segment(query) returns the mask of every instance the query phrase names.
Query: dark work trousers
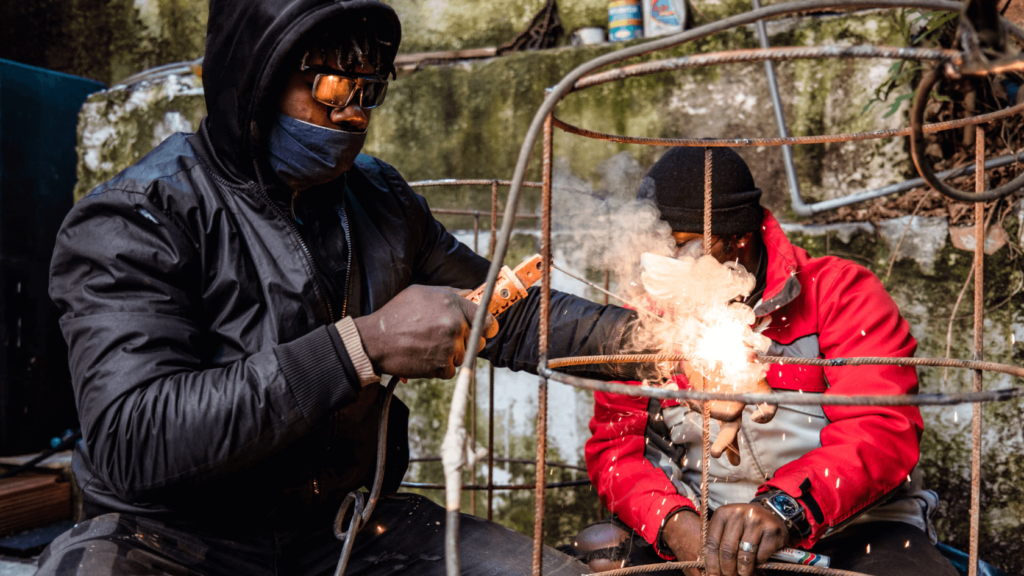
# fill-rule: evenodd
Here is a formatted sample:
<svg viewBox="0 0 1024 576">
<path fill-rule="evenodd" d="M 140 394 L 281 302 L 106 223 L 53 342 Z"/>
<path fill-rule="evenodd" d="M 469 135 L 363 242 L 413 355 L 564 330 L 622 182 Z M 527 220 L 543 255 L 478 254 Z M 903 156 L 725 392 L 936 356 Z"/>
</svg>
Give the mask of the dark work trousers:
<svg viewBox="0 0 1024 576">
<path fill-rule="evenodd" d="M 232 539 L 179 530 L 167 524 L 128 514 L 106 514 L 78 523 L 73 529 L 57 538 L 41 555 L 37 575 L 80 576 L 172 575 L 249 575 L 254 576 L 329 575 L 334 573 L 343 544 L 334 537 L 331 526 L 316 526 L 307 531 L 265 533 Z M 396 494 L 382 497 L 368 523 L 357 535 L 345 575 L 353 576 L 394 574 L 441 575 L 445 573 L 444 553 L 445 509 L 421 496 L 412 494 Z M 460 525 L 460 556 L 462 574 L 499 575 L 525 575 L 531 573 L 532 539 L 512 530 L 477 517 L 463 514 Z M 585 565 L 553 549 L 545 548 L 543 573 L 564 576 L 589 572 Z"/>
<path fill-rule="evenodd" d="M 830 568 L 852 571 L 874 576 L 958 576 L 956 569 L 930 542 L 926 534 L 914 526 L 900 522 L 874 522 L 850 527 L 816 545 L 811 551 L 831 558 Z M 633 532 L 632 538 L 622 542 L 614 551 L 589 555 L 593 557 L 626 560 L 623 566 L 633 566 L 664 563 L 663 559 L 657 556 L 652 546 Z M 649 573 L 659 576 L 679 576 L 679 571 L 667 570 Z M 793 572 L 767 571 L 770 576 L 783 576 Z M 616 517 L 607 522 L 628 530 Z"/>
</svg>

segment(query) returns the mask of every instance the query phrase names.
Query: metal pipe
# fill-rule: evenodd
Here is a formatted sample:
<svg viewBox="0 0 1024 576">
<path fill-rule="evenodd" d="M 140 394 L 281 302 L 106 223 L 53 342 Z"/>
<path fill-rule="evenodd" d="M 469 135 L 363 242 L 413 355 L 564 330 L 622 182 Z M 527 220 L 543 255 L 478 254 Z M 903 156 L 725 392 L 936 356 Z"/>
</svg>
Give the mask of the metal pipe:
<svg viewBox="0 0 1024 576">
<path fill-rule="evenodd" d="M 982 404 L 976 401 L 973 405 L 972 432 L 971 486 L 969 560 L 969 576 L 978 576 L 980 512 L 982 431 Z M 974 299 L 974 361 L 983 361 L 984 275 L 985 204 L 981 202 L 975 202 Z M 975 191 L 979 196 L 985 192 L 985 132 L 983 126 L 977 126 L 975 130 L 976 165 L 975 182 Z M 973 377 L 973 389 L 976 394 L 983 391 L 983 370 L 975 370 Z"/>
<path fill-rule="evenodd" d="M 786 176 L 791 199 L 791 206 L 795 213 L 802 216 L 809 216 L 813 214 L 809 207 L 802 199 L 794 162 L 792 149 L 791 145 L 782 145 L 782 151 Z M 789 136 L 777 82 L 773 61 L 767 59 L 764 64 L 768 87 L 779 135 L 784 138 Z M 762 49 L 770 48 L 769 40 L 764 20 L 758 20 L 755 25 L 760 45 Z M 755 10 L 761 8 L 760 0 L 752 0 L 752 5 Z"/>
</svg>

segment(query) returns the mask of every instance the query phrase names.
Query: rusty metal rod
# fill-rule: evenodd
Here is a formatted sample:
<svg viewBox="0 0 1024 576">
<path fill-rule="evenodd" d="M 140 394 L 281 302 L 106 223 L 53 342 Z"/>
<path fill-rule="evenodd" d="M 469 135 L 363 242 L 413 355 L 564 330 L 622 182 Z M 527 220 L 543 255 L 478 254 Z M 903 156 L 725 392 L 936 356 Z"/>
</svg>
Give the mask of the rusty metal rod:
<svg viewBox="0 0 1024 576">
<path fill-rule="evenodd" d="M 554 125 L 564 131 L 589 138 L 619 143 L 679 147 L 751 147 L 833 143 L 909 136 L 913 133 L 910 127 L 869 132 L 794 137 L 715 139 L 637 137 L 603 133 L 590 130 L 569 124 L 555 117 Z M 1024 112 L 1024 102 L 1012 107 L 986 114 L 926 125 L 921 128 L 926 134 L 968 126 L 982 124 L 1005 118 Z"/>
<path fill-rule="evenodd" d="M 492 185 L 511 186 L 511 180 L 487 179 L 435 179 L 433 180 L 422 180 L 407 183 L 411 187 L 426 187 L 449 186 L 457 186 L 461 185 L 476 186 Z M 523 182 L 522 187 L 542 189 L 542 182 Z"/>
<path fill-rule="evenodd" d="M 702 565 L 701 571 L 707 575 L 706 564 L 706 550 L 709 525 L 708 502 L 709 492 L 710 430 L 710 414 L 711 402 L 705 401 L 701 403 L 702 413 L 702 455 L 699 464 L 701 471 L 700 498 L 700 545 L 699 560 Z M 712 221 L 713 161 L 711 148 L 705 148 L 704 178 L 703 219 L 703 253 L 709 256 L 712 245 Z"/>
<path fill-rule="evenodd" d="M 1024 388 L 1013 388 L 976 392 L 936 394 L 886 395 L 853 395 L 805 394 L 798 392 L 740 393 L 702 392 L 691 390 L 681 390 L 607 382 L 560 373 L 548 368 L 543 372 L 549 379 L 578 388 L 624 395 L 663 399 L 706 401 L 734 401 L 752 405 L 763 404 L 830 406 L 920 406 L 929 405 L 944 406 L 980 402 L 1006 401 L 1024 397 Z"/>
<path fill-rule="evenodd" d="M 605 571 L 598 574 L 588 574 L 584 576 L 626 576 L 654 572 L 695 568 L 703 569 L 703 561 L 689 561 L 687 562 L 669 562 L 654 564 L 635 566 Z M 777 562 L 764 563 L 756 566 L 763 570 L 776 570 L 807 574 L 816 574 L 822 576 L 868 576 L 862 573 L 843 570 Z"/>
<path fill-rule="evenodd" d="M 606 83 L 655 73 L 737 63 L 774 62 L 804 59 L 845 58 L 869 58 L 936 61 L 949 60 L 959 64 L 963 57 L 959 51 L 948 49 L 919 48 L 859 45 L 852 46 L 775 47 L 769 48 L 732 50 L 690 55 L 635 64 L 586 76 L 576 82 L 569 93 Z"/>
<path fill-rule="evenodd" d="M 531 484 L 518 484 L 496 485 L 466 484 L 462 485 L 462 489 L 475 491 L 492 489 L 495 490 L 536 490 L 536 483 Z M 582 479 L 558 482 L 543 484 L 547 488 L 558 488 L 589 485 L 591 484 L 590 479 Z M 422 483 L 404 482 L 400 485 L 404 487 L 424 489 L 445 489 L 447 485 L 436 483 Z"/>
<path fill-rule="evenodd" d="M 969 576 L 977 576 L 978 571 L 981 492 L 982 413 L 982 404 L 976 401 L 973 405 L 972 432 L 971 486 L 969 553 Z M 985 204 L 977 201 L 974 205 L 975 210 L 974 293 L 974 361 L 983 361 L 984 275 Z M 983 126 L 976 126 L 975 133 L 976 157 L 975 188 L 976 194 L 981 195 L 985 190 L 985 132 Z M 973 389 L 975 393 L 983 392 L 983 370 L 975 370 L 973 376 Z"/>
<path fill-rule="evenodd" d="M 805 358 L 759 355 L 756 360 L 761 363 L 829 367 L 840 367 L 870 365 L 921 366 L 959 368 L 998 372 L 1024 378 L 1024 368 L 1000 363 L 946 358 L 886 357 L 814 358 Z M 550 369 L 591 364 L 620 363 L 640 363 L 687 360 L 687 356 L 679 354 L 628 354 L 620 355 L 585 356 L 551 359 L 547 362 Z"/>
<path fill-rule="evenodd" d="M 449 215 L 476 216 L 479 210 L 461 209 L 432 208 L 430 213 L 445 215 Z M 540 218 L 535 214 L 518 214 L 514 217 L 518 219 L 535 219 Z M 504 214 L 499 213 L 497 216 L 504 217 Z"/>
<path fill-rule="evenodd" d="M 545 468 L 547 440 L 548 381 L 541 373 L 538 393 L 536 469 L 535 508 L 533 543 L 533 559 L 532 570 L 533 576 L 542 576 L 543 564 L 543 527 L 545 512 Z M 551 262 L 551 231 L 553 139 L 552 118 L 550 114 L 544 124 L 542 159 L 542 178 L 543 182 L 541 238 L 542 270 L 550 270 Z M 545 367 L 549 348 L 550 313 L 550 273 L 545 273 L 542 277 L 541 297 L 539 319 L 539 367 Z"/>
<path fill-rule="evenodd" d="M 495 396 L 494 379 L 495 373 L 493 364 L 488 363 L 489 385 L 488 445 L 488 477 L 487 481 L 489 488 L 487 492 L 487 517 L 489 521 L 493 520 L 493 487 L 494 481 L 493 477 L 494 461 L 494 408 Z M 491 195 L 490 230 L 490 234 L 488 259 L 493 260 L 496 242 L 498 210 L 498 180 L 492 180 Z"/>
<path fill-rule="evenodd" d="M 501 463 L 530 464 L 536 464 L 535 459 L 517 458 L 506 458 L 494 457 L 493 461 Z M 552 461 L 546 461 L 546 466 L 576 470 L 586 472 L 586 468 L 579 466 L 562 462 Z M 437 462 L 441 461 L 441 456 L 425 456 L 427 457 L 412 458 L 408 461 L 411 463 L 430 462 Z"/>
</svg>

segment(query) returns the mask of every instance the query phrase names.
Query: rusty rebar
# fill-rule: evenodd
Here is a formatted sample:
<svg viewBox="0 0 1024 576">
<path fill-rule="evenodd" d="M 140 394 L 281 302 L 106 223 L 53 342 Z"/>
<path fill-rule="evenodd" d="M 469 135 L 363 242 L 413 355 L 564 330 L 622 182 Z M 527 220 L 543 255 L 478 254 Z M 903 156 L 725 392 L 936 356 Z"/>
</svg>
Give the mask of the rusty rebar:
<svg viewBox="0 0 1024 576">
<path fill-rule="evenodd" d="M 701 532 L 699 562 L 700 560 L 702 572 L 706 574 L 705 562 L 709 519 L 708 514 L 710 442 L 710 414 L 711 402 L 705 401 L 702 405 L 702 455 L 700 464 L 701 472 L 701 480 L 700 491 L 701 495 L 700 508 Z M 703 237 L 703 249 L 704 255 L 709 255 L 712 245 L 712 179 L 713 171 L 712 148 L 705 148 L 704 160 Z"/>
<path fill-rule="evenodd" d="M 802 59 L 846 58 L 857 59 L 870 58 L 933 61 L 949 60 L 958 63 L 962 57 L 959 51 L 946 49 L 859 45 L 850 46 L 783 47 L 733 50 L 690 55 L 635 64 L 585 76 L 575 83 L 570 93 L 606 83 L 649 74 L 727 64 L 787 61 Z"/>
<path fill-rule="evenodd" d="M 488 487 L 487 496 L 487 518 L 489 521 L 493 520 L 493 484 L 494 486 L 493 472 L 495 459 L 494 453 L 494 367 L 491 363 L 488 364 L 489 382 L 489 413 L 488 436 L 488 476 L 487 483 Z"/>
<path fill-rule="evenodd" d="M 602 133 L 571 125 L 555 117 L 553 121 L 555 126 L 566 132 L 594 139 L 619 143 L 677 147 L 749 147 L 812 144 L 823 144 L 909 136 L 913 133 L 911 127 L 868 132 L 794 137 L 715 139 L 670 138 L 639 137 Z M 1024 102 L 1012 107 L 982 115 L 925 125 L 921 128 L 925 134 L 986 123 L 1024 112 Z"/>
<path fill-rule="evenodd" d="M 474 216 L 479 211 L 468 209 L 456 209 L 432 208 L 431 211 L 432 214 L 469 216 Z M 536 219 L 539 217 L 534 214 L 516 214 L 515 219 Z M 503 218 L 505 216 L 502 212 L 497 215 Z"/>
<path fill-rule="evenodd" d="M 504 186 L 511 186 L 511 180 L 489 179 L 436 179 L 434 180 L 424 180 L 409 182 L 410 187 L 458 186 L 462 185 L 469 186 L 478 186 L 491 185 L 495 187 L 499 185 Z M 543 187 L 541 182 L 531 182 L 527 181 L 522 183 L 522 187 L 539 189 Z"/>
<path fill-rule="evenodd" d="M 759 355 L 756 361 L 768 364 L 784 364 L 826 367 L 845 367 L 867 365 L 913 366 L 946 367 L 998 372 L 1024 378 L 1024 367 L 983 361 L 943 358 L 901 357 L 859 357 L 837 358 L 807 358 Z M 592 364 L 621 363 L 646 363 L 688 360 L 687 356 L 680 354 L 623 354 L 612 355 L 585 356 L 549 359 L 547 365 L 551 369 Z"/>
<path fill-rule="evenodd" d="M 552 162 L 553 131 L 550 114 L 544 124 L 542 170 L 543 187 L 542 192 L 542 224 L 541 237 L 542 267 L 543 271 L 542 280 L 539 326 L 539 345 L 540 367 L 545 367 L 549 346 L 550 278 L 551 256 Z M 543 527 L 545 511 L 545 466 L 547 442 L 547 416 L 548 380 L 541 374 L 538 395 L 537 432 L 537 452 L 533 557 L 533 576 L 541 576 L 543 567 Z"/>
<path fill-rule="evenodd" d="M 536 483 L 531 484 L 500 484 L 496 485 L 482 484 L 466 484 L 462 485 L 462 490 L 481 491 L 490 489 L 497 490 L 527 490 L 536 489 Z M 591 485 L 590 479 L 579 479 L 566 481 L 546 483 L 542 483 L 547 489 Z M 438 483 L 424 483 L 404 482 L 400 485 L 403 487 L 423 489 L 445 489 L 447 485 Z"/>
<path fill-rule="evenodd" d="M 576 465 L 563 462 L 553 461 L 546 461 L 545 465 L 548 467 L 562 468 L 584 472 L 586 472 L 587 468 Z M 535 459 L 519 458 L 505 458 L 495 457 L 494 461 L 500 463 L 527 464 L 536 464 Z M 441 461 L 440 456 L 426 456 L 424 457 L 410 458 L 409 463 L 433 462 L 437 462 Z"/>
<path fill-rule="evenodd" d="M 688 561 L 686 562 L 669 562 L 628 567 L 605 571 L 598 574 L 589 574 L 585 576 L 625 576 L 655 572 L 696 568 L 703 569 L 703 561 Z M 843 570 L 777 562 L 771 562 L 757 565 L 758 569 L 785 571 L 807 574 L 816 574 L 822 576 L 868 576 L 861 573 Z"/>
<path fill-rule="evenodd" d="M 973 405 L 972 435 L 971 486 L 969 553 L 969 576 L 978 576 L 980 513 L 982 430 L 982 404 L 976 401 Z M 974 361 L 983 361 L 984 275 L 985 207 L 983 202 L 974 203 L 975 213 L 974 288 Z M 977 126 L 975 130 L 975 141 L 976 153 L 975 188 L 976 194 L 981 195 L 985 190 L 985 132 L 983 126 Z M 973 377 L 973 389 L 975 393 L 983 392 L 983 370 L 975 370 Z"/>
<path fill-rule="evenodd" d="M 801 392 L 745 393 L 703 392 L 692 390 L 675 390 L 666 388 L 615 383 L 569 375 L 547 368 L 540 371 L 549 379 L 578 388 L 624 395 L 663 399 L 703 401 L 733 401 L 751 405 L 764 404 L 836 406 L 947 406 L 978 402 L 995 402 L 1024 398 L 1024 388 L 1012 388 L 991 390 L 978 393 L 974 392 L 938 394 L 882 395 L 853 395 L 805 394 Z"/>
<path fill-rule="evenodd" d="M 487 517 L 489 521 L 493 520 L 493 484 L 494 452 L 494 404 L 495 400 L 494 389 L 494 365 L 488 362 L 489 386 L 488 444 L 488 478 L 487 505 Z M 497 234 L 498 202 L 498 180 L 492 180 L 491 187 L 490 236 L 488 250 L 488 259 L 493 260 Z"/>
</svg>

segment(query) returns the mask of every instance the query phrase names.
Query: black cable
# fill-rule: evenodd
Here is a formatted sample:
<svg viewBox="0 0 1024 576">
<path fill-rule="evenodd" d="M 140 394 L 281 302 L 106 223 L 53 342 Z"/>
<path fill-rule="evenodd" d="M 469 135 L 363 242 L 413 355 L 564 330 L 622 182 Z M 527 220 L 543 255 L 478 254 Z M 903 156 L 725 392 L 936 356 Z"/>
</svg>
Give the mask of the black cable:
<svg viewBox="0 0 1024 576">
<path fill-rule="evenodd" d="M 36 465 L 56 453 L 72 446 L 82 437 L 82 433 L 79 428 L 74 430 L 69 430 L 60 438 L 60 442 L 55 446 L 47 450 L 25 463 L 5 472 L 0 475 L 0 479 L 9 478 L 30 470 L 34 469 Z"/>
</svg>

